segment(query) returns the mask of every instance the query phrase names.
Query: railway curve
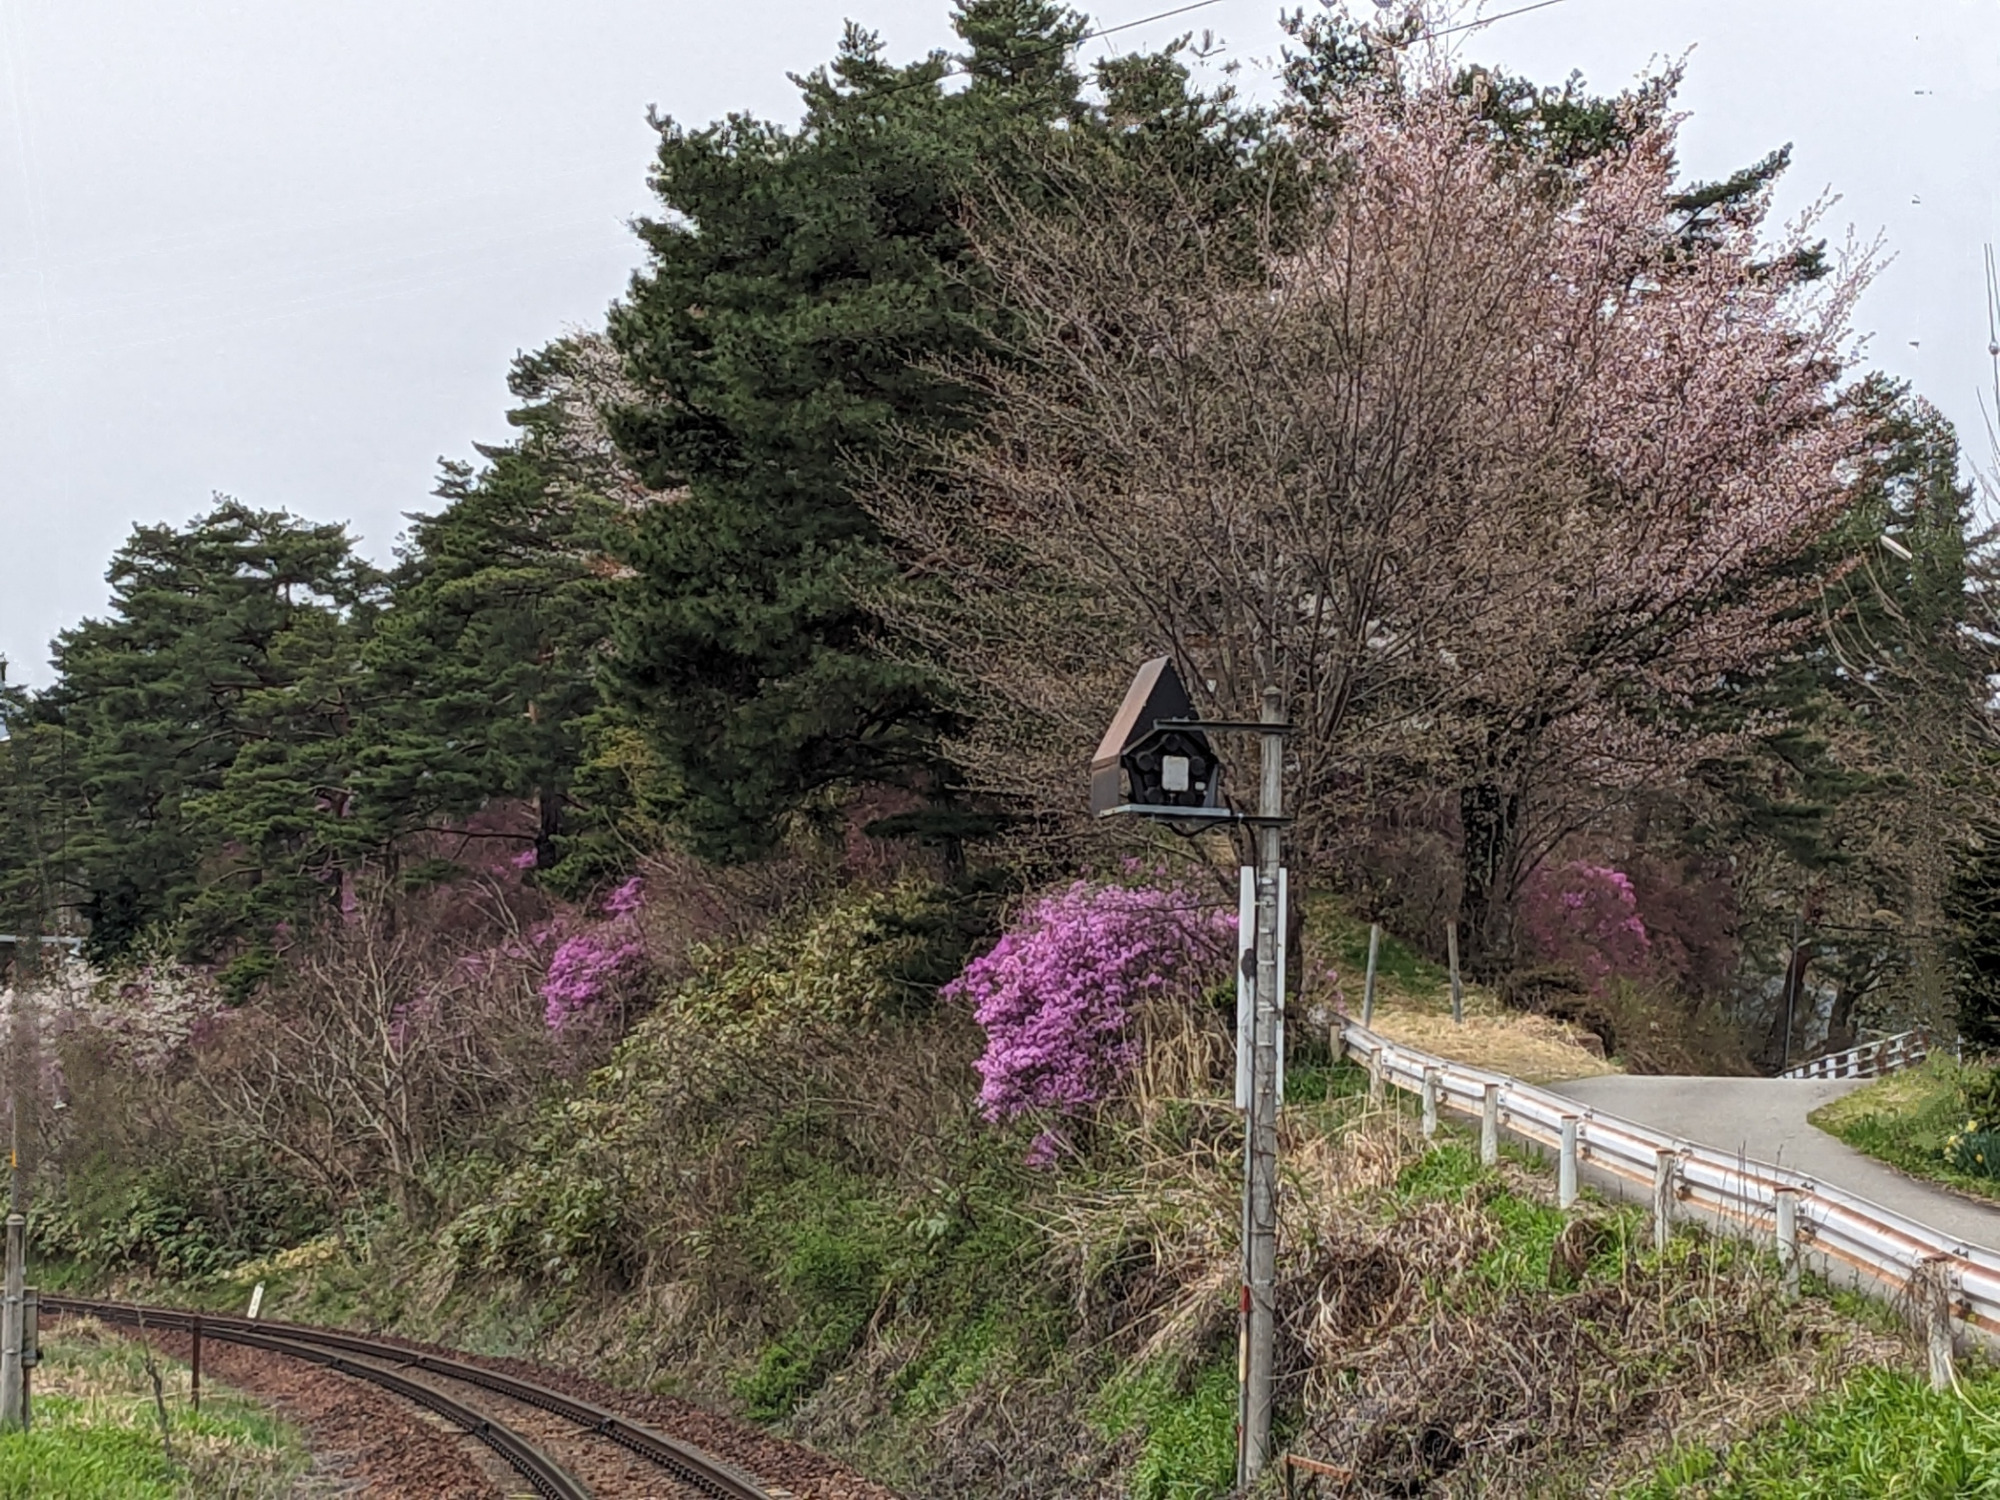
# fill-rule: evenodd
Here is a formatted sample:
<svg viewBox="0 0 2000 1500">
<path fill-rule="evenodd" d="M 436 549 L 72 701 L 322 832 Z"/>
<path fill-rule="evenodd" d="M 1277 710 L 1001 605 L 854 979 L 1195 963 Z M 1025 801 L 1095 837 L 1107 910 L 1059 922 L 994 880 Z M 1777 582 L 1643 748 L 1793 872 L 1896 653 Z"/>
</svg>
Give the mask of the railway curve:
<svg viewBox="0 0 2000 1500">
<path fill-rule="evenodd" d="M 129 1303 L 44 1294 L 39 1302 L 44 1312 L 94 1317 L 104 1322 L 192 1334 L 292 1356 L 377 1385 L 426 1407 L 492 1447 L 547 1500 L 592 1500 L 591 1490 L 513 1429 L 401 1371 L 417 1371 L 477 1387 L 543 1411 L 639 1456 L 709 1500 L 784 1500 L 784 1491 L 767 1490 L 748 1474 L 696 1448 L 598 1405 L 530 1380 L 389 1341 L 335 1329 Z"/>
</svg>

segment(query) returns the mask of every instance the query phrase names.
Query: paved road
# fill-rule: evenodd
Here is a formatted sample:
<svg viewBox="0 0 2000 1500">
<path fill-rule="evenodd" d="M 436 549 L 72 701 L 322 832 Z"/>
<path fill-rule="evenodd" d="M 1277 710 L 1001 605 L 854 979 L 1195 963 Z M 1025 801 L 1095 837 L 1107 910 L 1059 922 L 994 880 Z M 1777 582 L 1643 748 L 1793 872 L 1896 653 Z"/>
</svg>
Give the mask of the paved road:
<svg viewBox="0 0 2000 1500">
<path fill-rule="evenodd" d="M 1689 1141 L 1794 1170 L 1839 1187 L 1967 1242 L 2000 1252 L 2000 1206 L 1988 1207 L 1910 1178 L 1858 1152 L 1807 1123 L 1810 1111 L 1862 1085 L 1862 1080 L 1802 1080 L 1610 1075 L 1548 1085 L 1551 1091 L 1638 1123 L 1649 1125 Z"/>
</svg>

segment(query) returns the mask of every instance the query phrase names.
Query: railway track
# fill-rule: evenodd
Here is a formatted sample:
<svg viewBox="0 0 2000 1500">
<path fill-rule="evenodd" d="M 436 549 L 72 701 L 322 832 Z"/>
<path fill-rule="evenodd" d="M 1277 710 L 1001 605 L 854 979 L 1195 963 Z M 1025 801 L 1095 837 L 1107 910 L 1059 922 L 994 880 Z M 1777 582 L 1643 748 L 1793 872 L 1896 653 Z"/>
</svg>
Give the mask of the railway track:
<svg viewBox="0 0 2000 1500">
<path fill-rule="evenodd" d="M 149 1306 L 43 1294 L 39 1303 L 44 1312 L 94 1317 L 105 1322 L 193 1334 L 198 1325 L 200 1336 L 291 1356 L 379 1386 L 427 1408 L 491 1447 L 547 1500 L 594 1500 L 589 1488 L 512 1428 L 405 1372 L 417 1371 L 474 1386 L 546 1412 L 651 1462 L 681 1484 L 712 1500 L 781 1500 L 782 1492 L 767 1491 L 748 1475 L 692 1447 L 595 1404 L 539 1384 L 477 1365 L 338 1330 Z"/>
</svg>

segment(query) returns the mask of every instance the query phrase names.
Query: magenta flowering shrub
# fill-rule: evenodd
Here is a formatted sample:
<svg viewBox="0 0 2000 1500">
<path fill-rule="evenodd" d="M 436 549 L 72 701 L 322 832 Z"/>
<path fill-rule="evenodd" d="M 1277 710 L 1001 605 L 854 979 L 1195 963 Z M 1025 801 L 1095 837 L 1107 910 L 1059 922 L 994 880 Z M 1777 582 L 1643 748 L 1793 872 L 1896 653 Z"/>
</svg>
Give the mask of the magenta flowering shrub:
<svg viewBox="0 0 2000 1500">
<path fill-rule="evenodd" d="M 643 954 L 643 945 L 635 939 L 601 932 L 586 932 L 569 937 L 556 949 L 540 990 L 545 1006 L 544 1017 L 550 1029 L 559 1029 L 596 1011 L 609 995 L 615 982 L 633 967 Z"/>
<path fill-rule="evenodd" d="M 1528 883 L 1522 905 L 1523 926 L 1529 945 L 1541 961 L 1569 966 L 1598 991 L 1614 978 L 1635 979 L 1647 976 L 1652 969 L 1652 938 L 1640 913 L 1632 880 L 1617 868 L 1578 861 L 1537 870 Z"/>
<path fill-rule="evenodd" d="M 1236 914 L 1200 902 L 1182 888 L 1127 887 L 1078 881 L 1062 892 L 1037 901 L 1014 928 L 941 991 L 945 998 L 970 1002 L 988 1041 L 977 1066 L 983 1080 L 980 1099 L 985 1116 L 997 1122 L 1034 1111 L 1076 1112 L 1102 1100 L 1137 1059 L 1138 1041 L 1131 1022 L 1142 1001 L 1177 989 L 1189 993 L 1229 972 Z"/>
<path fill-rule="evenodd" d="M 615 888 L 606 898 L 603 904 L 603 910 L 606 915 L 613 918 L 633 916 L 644 907 L 644 878 L 639 876 L 634 876 Z"/>
<path fill-rule="evenodd" d="M 645 906 L 643 878 L 634 876 L 609 893 L 602 905 L 603 920 L 578 930 L 560 921 L 544 925 L 529 936 L 536 947 L 555 944 L 539 993 L 544 1003 L 544 1020 L 551 1030 L 561 1030 L 581 1020 L 592 1019 L 614 994 L 618 984 L 642 966 L 646 950 L 638 920 Z"/>
</svg>

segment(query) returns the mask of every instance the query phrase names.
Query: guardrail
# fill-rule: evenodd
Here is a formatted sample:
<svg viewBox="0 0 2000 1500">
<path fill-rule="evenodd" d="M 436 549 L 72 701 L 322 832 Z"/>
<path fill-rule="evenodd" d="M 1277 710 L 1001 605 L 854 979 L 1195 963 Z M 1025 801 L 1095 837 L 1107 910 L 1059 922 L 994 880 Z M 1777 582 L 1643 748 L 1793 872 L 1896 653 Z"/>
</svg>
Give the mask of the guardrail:
<svg viewBox="0 0 2000 1500">
<path fill-rule="evenodd" d="M 1829 1054 L 1785 1070 L 1777 1076 L 1792 1079 L 1838 1079 L 1882 1076 L 1921 1063 L 1930 1053 L 1932 1044 L 1928 1034 L 1919 1029 L 1891 1037 L 1861 1044 L 1838 1053 Z"/>
<path fill-rule="evenodd" d="M 1675 1215 L 1696 1212 L 1740 1235 L 1775 1238 L 1791 1279 L 1802 1259 L 1833 1275 L 1847 1274 L 1861 1289 L 1909 1309 L 1928 1333 L 1932 1381 L 1950 1381 L 1953 1326 L 2000 1341 L 2000 1254 L 1955 1240 L 1942 1232 L 1804 1174 L 1735 1156 L 1619 1118 L 1536 1086 L 1426 1054 L 1350 1023 L 1341 1029 L 1343 1047 L 1371 1071 L 1371 1091 L 1391 1086 L 1422 1095 L 1427 1127 L 1441 1108 L 1481 1117 L 1484 1148 L 1500 1130 L 1559 1155 L 1562 1199 L 1573 1200 L 1578 1169 L 1588 1169 L 1613 1186 L 1650 1196 L 1660 1229 Z"/>
</svg>

